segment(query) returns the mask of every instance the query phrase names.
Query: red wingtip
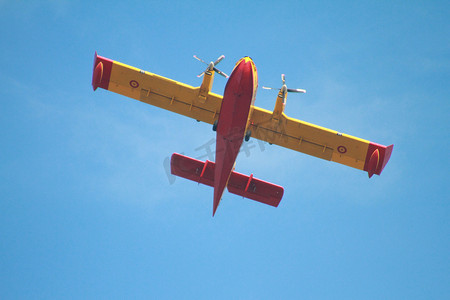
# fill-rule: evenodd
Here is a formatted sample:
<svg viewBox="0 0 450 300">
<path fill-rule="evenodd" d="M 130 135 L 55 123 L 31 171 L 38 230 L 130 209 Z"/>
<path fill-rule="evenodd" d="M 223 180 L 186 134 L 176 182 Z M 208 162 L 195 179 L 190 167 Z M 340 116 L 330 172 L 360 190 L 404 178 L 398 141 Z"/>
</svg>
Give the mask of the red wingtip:
<svg viewBox="0 0 450 300">
<path fill-rule="evenodd" d="M 386 165 L 390 159 L 393 149 L 393 145 L 394 147 L 393 143 L 392 145 L 386 147 L 386 148 L 383 161 L 381 166 L 380 173 L 380 175 Z"/>
<path fill-rule="evenodd" d="M 377 149 L 375 150 L 374 150 L 371 156 L 368 164 L 368 168 L 367 173 L 368 171 L 369 178 L 371 178 L 375 172 L 378 166 L 379 162 L 379 158 L 380 158 L 378 149 Z"/>
<path fill-rule="evenodd" d="M 94 59 L 93 68 L 92 85 L 94 91 L 98 88 L 98 84 L 101 80 L 101 76 L 99 81 L 98 75 L 99 77 L 98 71 L 98 67 L 97 63 L 98 55 L 96 51 L 95 52 Z M 103 72 L 103 68 L 102 67 L 101 73 Z M 102 76 L 102 74 L 99 75 Z"/>
<path fill-rule="evenodd" d="M 98 55 L 95 51 L 94 62 L 92 80 L 92 86 L 94 91 L 99 87 L 100 87 L 104 89 L 108 89 L 111 73 L 113 62 L 112 60 L 99 56 Z"/>
<path fill-rule="evenodd" d="M 365 165 L 364 170 L 368 172 L 369 178 L 370 178 L 375 174 L 380 175 L 390 158 L 393 150 L 393 145 L 387 146 L 382 145 L 374 143 L 370 143 L 367 153 Z"/>
<path fill-rule="evenodd" d="M 103 74 L 103 63 L 101 62 L 99 62 L 96 66 L 93 73 L 92 84 L 94 92 L 98 87 L 99 87 L 102 80 Z"/>
</svg>

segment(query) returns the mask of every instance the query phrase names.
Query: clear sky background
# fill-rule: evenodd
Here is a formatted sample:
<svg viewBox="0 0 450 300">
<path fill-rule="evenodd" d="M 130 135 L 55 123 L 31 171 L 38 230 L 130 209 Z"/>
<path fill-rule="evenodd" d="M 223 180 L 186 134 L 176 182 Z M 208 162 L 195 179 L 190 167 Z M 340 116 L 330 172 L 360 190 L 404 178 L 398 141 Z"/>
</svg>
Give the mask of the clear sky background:
<svg viewBox="0 0 450 300">
<path fill-rule="evenodd" d="M 449 97 L 450 91 L 450 7 L 447 1 L 139 1 L 116 3 L 108 1 L 0 1 L 0 299 L 126 298 L 283 299 L 450 299 Z M 284 186 L 285 196 L 277 209 L 226 193 L 214 219 L 212 215 L 213 189 L 183 179 L 167 177 L 164 161 L 175 151 L 194 157 L 206 156 L 205 146 L 215 138 L 211 126 L 99 89 L 94 93 L 90 84 L 94 53 L 195 86 L 202 82 L 196 77 L 205 67 L 191 56 L 195 54 L 210 62 L 225 53 L 220 69 L 229 74 L 238 58 L 251 55 L 259 71 L 259 85 L 281 86 L 280 74 L 285 73 L 289 87 L 307 89 L 307 95 L 289 94 L 286 115 L 386 145 L 394 144 L 394 152 L 382 175 L 367 179 L 367 173 L 251 139 L 247 153 L 241 152 L 235 170 Z M 276 92 L 259 89 L 255 105 L 273 110 Z M 213 91 L 222 94 L 226 80 L 216 75 Z"/>
</svg>

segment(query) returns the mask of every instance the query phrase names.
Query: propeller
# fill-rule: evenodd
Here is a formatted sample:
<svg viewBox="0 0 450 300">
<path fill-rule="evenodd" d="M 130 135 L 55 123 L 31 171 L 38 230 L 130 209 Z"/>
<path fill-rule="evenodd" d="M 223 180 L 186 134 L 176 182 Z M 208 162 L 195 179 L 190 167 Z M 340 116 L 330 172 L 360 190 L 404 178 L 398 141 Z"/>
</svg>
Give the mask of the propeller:
<svg viewBox="0 0 450 300">
<path fill-rule="evenodd" d="M 285 74 L 282 74 L 281 77 L 283 86 L 282 84 L 282 87 L 280 89 L 268 87 L 263 86 L 263 87 L 261 88 L 266 89 L 278 90 L 282 92 L 283 96 L 287 93 L 285 92 L 302 93 L 306 93 L 306 90 L 302 89 L 291 89 L 287 88 L 285 77 Z"/>
<path fill-rule="evenodd" d="M 203 63 L 209 66 L 207 68 L 205 71 L 198 75 L 198 77 L 200 77 L 204 75 L 206 71 L 214 71 L 226 78 L 230 77 L 229 76 L 215 67 L 218 64 L 226 57 L 223 55 L 222 55 L 214 62 L 207 63 L 195 55 L 193 57 Z"/>
</svg>

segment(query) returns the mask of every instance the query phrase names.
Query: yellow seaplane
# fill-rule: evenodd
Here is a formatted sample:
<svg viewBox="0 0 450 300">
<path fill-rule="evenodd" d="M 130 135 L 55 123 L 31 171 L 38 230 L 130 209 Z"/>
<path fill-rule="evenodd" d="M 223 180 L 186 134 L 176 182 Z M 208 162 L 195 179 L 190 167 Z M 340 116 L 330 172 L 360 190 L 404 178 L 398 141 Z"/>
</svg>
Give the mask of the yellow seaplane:
<svg viewBox="0 0 450 300">
<path fill-rule="evenodd" d="M 235 162 L 243 141 L 248 141 L 250 137 L 320 158 L 352 167 L 367 172 L 370 179 L 375 174 L 380 175 L 390 158 L 394 145 L 385 146 L 286 116 L 284 112 L 288 92 L 305 93 L 304 89 L 289 89 L 282 74 L 282 87 L 279 89 L 273 112 L 254 106 L 258 81 L 257 69 L 251 57 L 244 57 L 237 62 L 230 76 L 217 69 L 217 65 L 224 59 L 223 55 L 213 62 L 208 63 L 195 56 L 196 59 L 207 65 L 206 70 L 197 76 L 203 76 L 201 87 L 195 87 L 100 56 L 95 53 L 92 81 L 94 91 L 99 87 L 197 120 L 211 124 L 216 134 L 216 151 L 215 162 L 198 160 L 176 153 L 171 156 L 171 173 L 176 175 L 214 188 L 213 205 L 213 217 L 221 200 L 225 187 L 231 193 L 263 203 L 277 207 L 281 201 L 284 191 L 284 187 L 255 178 L 252 174 L 248 176 L 234 171 Z M 215 73 L 227 78 L 223 96 L 211 92 Z"/>
</svg>

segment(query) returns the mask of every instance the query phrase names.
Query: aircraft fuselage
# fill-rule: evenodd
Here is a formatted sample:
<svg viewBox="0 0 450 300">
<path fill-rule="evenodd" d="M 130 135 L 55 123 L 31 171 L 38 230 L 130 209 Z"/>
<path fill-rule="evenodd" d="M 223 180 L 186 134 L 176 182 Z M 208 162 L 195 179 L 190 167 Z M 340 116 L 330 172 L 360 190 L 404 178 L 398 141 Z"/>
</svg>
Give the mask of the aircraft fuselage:
<svg viewBox="0 0 450 300">
<path fill-rule="evenodd" d="M 223 99 L 217 125 L 216 150 L 214 186 L 213 216 L 219 204 L 222 196 L 222 195 L 227 184 L 249 124 L 249 118 L 256 94 L 257 85 L 258 85 L 256 68 L 252 60 L 247 56 L 238 61 L 232 73 L 229 78 L 225 88 Z"/>
</svg>

